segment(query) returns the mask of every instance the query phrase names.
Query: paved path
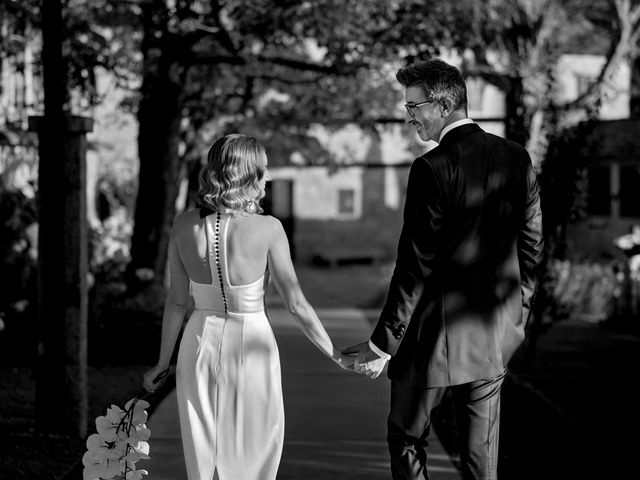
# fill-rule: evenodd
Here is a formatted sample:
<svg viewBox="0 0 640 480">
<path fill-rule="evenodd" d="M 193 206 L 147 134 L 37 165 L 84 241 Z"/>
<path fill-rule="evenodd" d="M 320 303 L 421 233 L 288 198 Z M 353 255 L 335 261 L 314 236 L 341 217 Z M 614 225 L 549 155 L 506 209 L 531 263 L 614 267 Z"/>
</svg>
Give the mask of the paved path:
<svg viewBox="0 0 640 480">
<path fill-rule="evenodd" d="M 388 405 L 389 382 L 382 377 L 374 381 L 362 376 L 341 370 L 320 353 L 306 338 L 288 313 L 281 309 L 269 308 L 269 314 L 280 349 L 285 407 L 285 442 L 278 480 L 335 480 L 339 479 L 362 480 L 388 480 L 390 476 L 385 438 L 385 424 Z M 186 476 L 179 433 L 175 390 L 159 405 L 149 422 L 151 432 L 151 460 L 139 461 L 138 468 L 148 469 L 152 480 L 186 480 Z M 318 313 L 334 342 L 341 347 L 364 340 L 370 334 L 370 326 L 363 312 L 353 309 L 318 310 Z M 431 480 L 452 480 L 461 478 L 451 459 L 432 432 L 429 463 Z"/>
</svg>

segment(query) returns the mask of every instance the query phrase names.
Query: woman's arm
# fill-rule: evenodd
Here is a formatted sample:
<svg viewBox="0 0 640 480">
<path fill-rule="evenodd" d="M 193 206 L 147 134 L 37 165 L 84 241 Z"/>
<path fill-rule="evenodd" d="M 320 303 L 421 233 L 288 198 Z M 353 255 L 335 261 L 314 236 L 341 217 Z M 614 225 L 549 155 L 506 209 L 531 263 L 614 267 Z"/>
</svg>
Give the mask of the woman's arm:
<svg viewBox="0 0 640 480">
<path fill-rule="evenodd" d="M 288 241 L 281 223 L 275 219 L 271 231 L 268 256 L 268 263 L 270 272 L 274 279 L 277 288 L 289 311 L 297 320 L 307 338 L 326 355 L 338 363 L 344 368 L 351 369 L 353 362 L 353 358 L 343 354 L 333 346 L 332 342 L 315 311 L 306 299 L 301 289 L 292 263 Z"/>
<path fill-rule="evenodd" d="M 169 260 L 170 286 L 165 300 L 162 324 L 160 351 L 157 364 L 143 375 L 145 388 L 152 392 L 155 388 L 152 380 L 160 373 L 168 368 L 185 315 L 189 298 L 189 279 L 178 252 L 174 229 L 170 236 L 168 256 Z"/>
</svg>

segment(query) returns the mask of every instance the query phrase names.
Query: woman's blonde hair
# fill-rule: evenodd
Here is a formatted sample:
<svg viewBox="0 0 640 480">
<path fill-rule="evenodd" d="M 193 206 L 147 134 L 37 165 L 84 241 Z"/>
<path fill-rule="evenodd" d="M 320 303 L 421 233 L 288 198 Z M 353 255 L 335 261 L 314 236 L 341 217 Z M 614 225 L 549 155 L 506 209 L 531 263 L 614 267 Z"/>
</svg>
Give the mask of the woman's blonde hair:
<svg viewBox="0 0 640 480">
<path fill-rule="evenodd" d="M 197 197 L 200 205 L 217 212 L 230 213 L 234 214 L 243 212 L 260 213 L 264 212 L 258 203 L 264 195 L 260 188 L 259 184 L 266 172 L 266 153 L 264 147 L 254 138 L 239 134 L 229 134 L 216 141 L 208 152 L 208 162 L 201 172 Z"/>
</svg>

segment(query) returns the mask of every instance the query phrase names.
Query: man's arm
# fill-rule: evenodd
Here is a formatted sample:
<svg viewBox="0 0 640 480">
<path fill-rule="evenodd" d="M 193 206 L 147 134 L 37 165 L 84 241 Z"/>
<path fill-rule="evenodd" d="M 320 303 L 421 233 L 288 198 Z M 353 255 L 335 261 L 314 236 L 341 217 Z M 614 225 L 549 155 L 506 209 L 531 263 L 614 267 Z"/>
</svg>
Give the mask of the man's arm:
<svg viewBox="0 0 640 480">
<path fill-rule="evenodd" d="M 413 164 L 409 175 L 404 212 L 404 222 L 399 241 L 397 258 L 386 301 L 377 324 L 371 336 L 371 341 L 379 350 L 393 356 L 398 348 L 424 290 L 425 282 L 433 271 L 436 255 L 436 235 L 442 223 L 442 191 L 429 162 L 419 157 Z"/>
<path fill-rule="evenodd" d="M 537 281 L 537 269 L 542 260 L 544 247 L 543 243 L 542 218 L 538 183 L 530 159 L 528 159 L 527 186 L 527 195 L 522 226 L 518 235 L 518 257 L 520 269 L 523 308 L 528 312 L 531 307 L 532 298 L 534 294 Z"/>
</svg>

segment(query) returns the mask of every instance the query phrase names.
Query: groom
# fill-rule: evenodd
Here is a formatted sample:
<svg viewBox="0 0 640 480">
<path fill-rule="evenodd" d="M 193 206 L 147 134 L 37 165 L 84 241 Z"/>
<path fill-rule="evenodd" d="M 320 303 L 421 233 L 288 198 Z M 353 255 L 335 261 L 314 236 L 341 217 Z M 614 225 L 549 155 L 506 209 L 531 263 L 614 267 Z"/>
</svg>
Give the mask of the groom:
<svg viewBox="0 0 640 480">
<path fill-rule="evenodd" d="M 373 378 L 379 376 L 389 358 L 388 376 L 392 383 L 387 435 L 393 479 L 427 478 L 426 449 L 432 411 L 450 389 L 455 408 L 464 479 L 496 479 L 501 386 L 509 359 L 522 341 L 535 285 L 535 271 L 542 257 L 541 211 L 536 178 L 528 153 L 522 146 L 485 132 L 467 116 L 466 84 L 458 69 L 438 59 L 412 64 L 397 71 L 396 78 L 405 88 L 406 121 L 415 127 L 420 138 L 439 142 L 438 146 L 413 162 L 408 180 L 403 226 L 399 241 L 397 258 L 385 305 L 369 341 L 345 349 L 344 353 L 357 354 L 356 370 Z"/>
</svg>

